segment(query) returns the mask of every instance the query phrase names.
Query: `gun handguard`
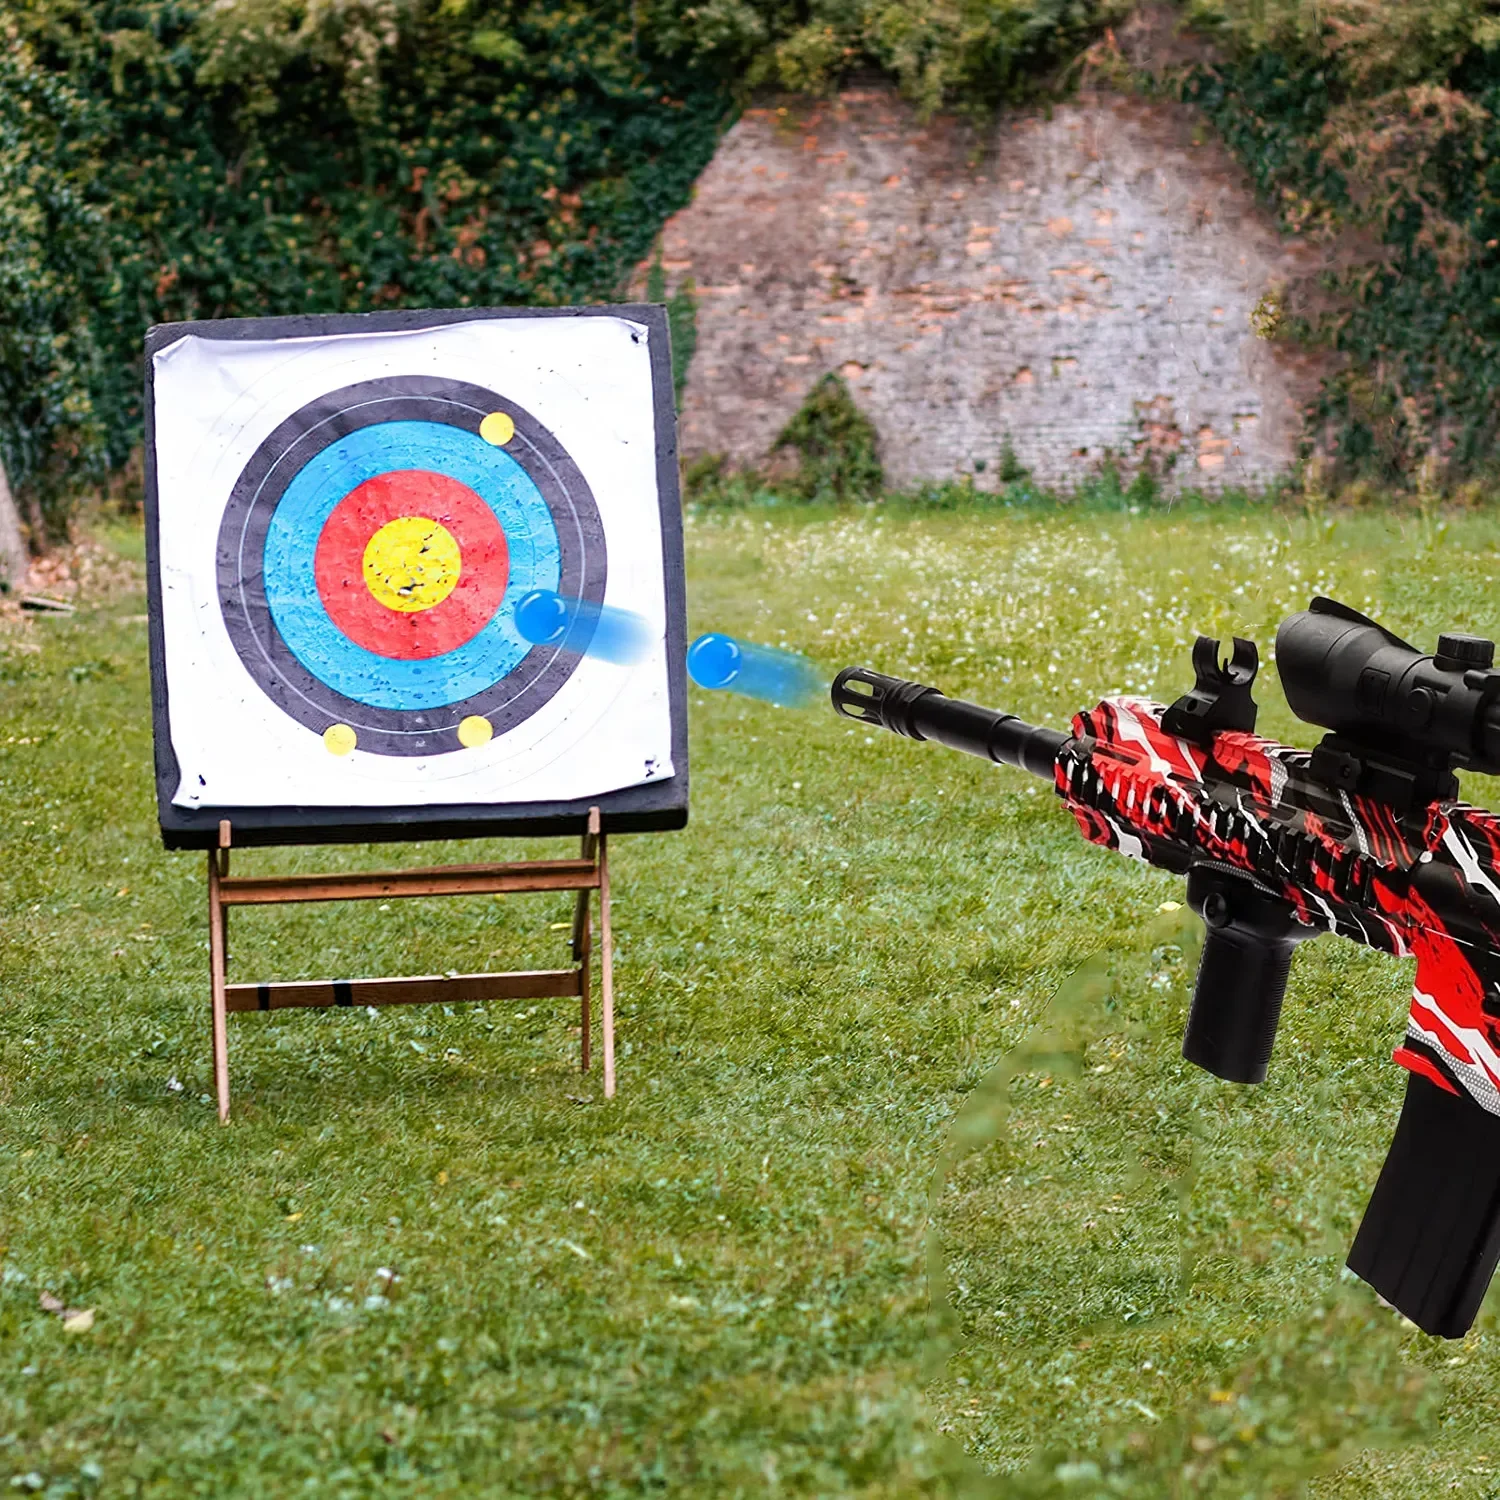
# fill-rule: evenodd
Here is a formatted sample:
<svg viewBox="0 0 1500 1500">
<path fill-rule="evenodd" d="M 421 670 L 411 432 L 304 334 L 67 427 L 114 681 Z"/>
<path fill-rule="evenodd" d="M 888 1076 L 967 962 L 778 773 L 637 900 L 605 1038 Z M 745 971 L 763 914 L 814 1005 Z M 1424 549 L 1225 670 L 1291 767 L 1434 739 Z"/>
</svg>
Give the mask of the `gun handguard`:
<svg viewBox="0 0 1500 1500">
<path fill-rule="evenodd" d="M 831 698 L 840 715 L 1050 778 L 1089 841 L 1187 876 L 1188 902 L 1206 923 L 1205 943 L 1184 1038 L 1184 1057 L 1229 1081 L 1255 1083 L 1266 1075 L 1295 943 L 1328 930 L 1375 949 L 1418 959 L 1409 1030 L 1393 1057 L 1411 1073 L 1397 1132 L 1349 1257 L 1350 1268 L 1425 1332 L 1453 1338 L 1467 1333 L 1500 1257 L 1500 817 L 1446 798 L 1453 761 L 1489 769 L 1500 745 L 1500 684 L 1457 656 L 1473 638 L 1444 637 L 1437 656 L 1419 660 L 1417 688 L 1462 682 L 1467 720 L 1442 727 L 1450 742 L 1425 764 L 1372 753 L 1344 718 L 1312 757 L 1253 734 L 1255 647 L 1240 640 L 1229 668 L 1218 666 L 1217 644 L 1203 637 L 1193 653 L 1199 685 L 1170 709 L 1135 698 L 1111 698 L 1076 716 L 1069 735 L 946 696 L 934 688 L 854 667 L 837 674 Z M 1354 626 L 1360 650 L 1412 649 L 1346 607 L 1315 599 L 1313 609 L 1288 621 L 1277 641 Z M 1389 662 L 1350 676 L 1352 700 L 1388 712 L 1374 696 Z M 1300 691 L 1314 669 L 1298 661 Z"/>
</svg>

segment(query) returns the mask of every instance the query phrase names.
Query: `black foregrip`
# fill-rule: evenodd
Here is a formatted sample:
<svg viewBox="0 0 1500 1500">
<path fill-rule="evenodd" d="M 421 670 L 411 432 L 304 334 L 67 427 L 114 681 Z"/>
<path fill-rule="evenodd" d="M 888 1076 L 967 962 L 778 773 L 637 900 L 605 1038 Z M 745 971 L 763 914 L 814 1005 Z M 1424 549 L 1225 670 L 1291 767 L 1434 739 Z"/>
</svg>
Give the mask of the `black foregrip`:
<svg viewBox="0 0 1500 1500">
<path fill-rule="evenodd" d="M 1453 1093 L 1415 1072 L 1409 1078 L 1398 1128 L 1347 1261 L 1349 1268 L 1424 1332 L 1447 1338 L 1463 1338 L 1473 1322 L 1500 1257 L 1500 1119 L 1463 1093 Z"/>
<path fill-rule="evenodd" d="M 831 689 L 832 705 L 840 714 L 916 740 L 931 740 L 980 758 L 1017 767 L 1050 780 L 1053 776 L 1058 752 L 1071 736 L 1060 732 L 1031 725 L 1012 715 L 947 697 L 937 689 L 856 667 L 840 671 Z"/>
<path fill-rule="evenodd" d="M 1256 940 L 1210 931 L 1206 935 L 1182 1048 L 1183 1057 L 1223 1080 L 1241 1083 L 1260 1083 L 1266 1078 L 1290 969 L 1292 945 L 1268 945 Z"/>
<path fill-rule="evenodd" d="M 1205 940 L 1184 1036 L 1183 1057 L 1222 1079 L 1239 1083 L 1260 1083 L 1268 1070 L 1295 945 L 1311 932 L 1296 922 L 1286 903 L 1237 870 L 1199 863 L 1189 870 L 1187 886 L 1188 903 L 1205 921 Z"/>
</svg>

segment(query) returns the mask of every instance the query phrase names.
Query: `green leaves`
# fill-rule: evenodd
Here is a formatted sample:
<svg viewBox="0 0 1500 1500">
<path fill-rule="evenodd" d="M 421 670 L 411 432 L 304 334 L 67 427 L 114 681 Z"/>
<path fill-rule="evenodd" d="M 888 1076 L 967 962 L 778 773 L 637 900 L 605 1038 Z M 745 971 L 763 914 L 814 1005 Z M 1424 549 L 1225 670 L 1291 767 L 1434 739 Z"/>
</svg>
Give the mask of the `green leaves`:
<svg viewBox="0 0 1500 1500">
<path fill-rule="evenodd" d="M 140 347 L 147 325 L 185 319 L 420 306 L 586 302 L 614 298 L 710 157 L 737 91 L 761 83 L 822 90 L 856 66 L 883 66 L 924 109 L 952 102 L 980 109 L 1032 89 L 1119 10 L 1113 0 L 818 1 L 808 9 L 782 0 L 562 0 L 546 5 L 511 0 L 19 0 L 0 74 L 0 450 L 19 493 L 53 533 L 65 528 L 71 494 L 121 462 L 140 438 Z M 693 336 L 692 292 L 679 292 L 672 307 L 679 383 Z"/>
<path fill-rule="evenodd" d="M 883 469 L 877 452 L 877 433 L 872 423 L 857 407 L 842 376 L 831 371 L 814 384 L 801 406 L 778 437 L 776 448 L 794 450 L 800 462 L 787 487 L 801 498 L 814 503 L 861 501 L 877 498 L 883 485 Z"/>
<path fill-rule="evenodd" d="M 37 65 L 34 55 L 14 32 L 0 30 L 0 456 L 34 523 L 52 534 L 61 529 L 67 485 L 99 476 L 110 461 L 124 455 L 111 450 L 106 420 L 98 408 L 112 381 L 91 310 L 107 308 L 119 291 L 108 258 L 103 214 L 89 199 L 98 168 L 87 150 L 96 120 L 88 101 Z"/>
<path fill-rule="evenodd" d="M 1489 166 L 1500 147 L 1500 72 L 1489 53 L 1489 18 L 1480 0 L 1448 0 L 1436 6 L 1245 6 L 1237 0 L 1212 0 L 1190 10 L 1230 44 L 1227 59 L 1189 71 L 1183 94 L 1205 109 L 1289 230 L 1324 248 L 1321 266 L 1278 294 L 1278 335 L 1322 345 L 1340 356 L 1308 412 L 1308 445 L 1331 450 L 1343 478 L 1442 488 L 1492 468 L 1498 418 L 1490 394 L 1500 380 L 1500 309 L 1492 250 L 1500 232 L 1500 180 Z"/>
<path fill-rule="evenodd" d="M 526 50 L 514 37 L 503 31 L 494 29 L 482 29 L 474 32 L 469 41 L 470 51 L 490 62 L 518 69 L 526 60 Z"/>
<path fill-rule="evenodd" d="M 630 0 L 179 0 L 17 0 L 0 47 L 0 453 L 34 522 L 55 533 L 66 524 L 70 495 L 121 463 L 140 438 L 140 346 L 145 327 L 164 320 L 423 306 L 587 302 L 617 297 L 667 216 L 683 204 L 744 89 L 762 84 L 822 90 L 857 68 L 878 66 L 923 110 L 954 106 L 976 114 L 1051 89 L 1102 30 L 1131 11 L 1125 0 Z M 1489 463 L 1500 415 L 1488 397 L 1500 381 L 1500 23 L 1485 0 L 1438 0 L 1419 6 L 1337 0 L 1190 0 L 1184 17 L 1220 42 L 1224 57 L 1187 74 L 1182 91 L 1208 114 L 1291 232 L 1327 246 L 1325 265 L 1278 297 L 1278 335 L 1327 345 L 1342 358 L 1307 417 L 1347 473 L 1404 483 L 1433 457 L 1454 478 Z M 693 326 L 690 293 L 673 306 L 679 381 Z"/>
<path fill-rule="evenodd" d="M 731 100 L 718 65 L 661 62 L 636 30 L 629 1 L 537 7 L 427 0 L 241 0 L 116 6 L 108 0 L 26 0 L 14 29 L 0 37 L 0 451 L 20 497 L 53 533 L 62 531 L 75 492 L 123 461 L 140 437 L 140 343 L 149 324 L 184 319 L 421 306 L 587 302 L 613 298 L 710 157 Z"/>
</svg>

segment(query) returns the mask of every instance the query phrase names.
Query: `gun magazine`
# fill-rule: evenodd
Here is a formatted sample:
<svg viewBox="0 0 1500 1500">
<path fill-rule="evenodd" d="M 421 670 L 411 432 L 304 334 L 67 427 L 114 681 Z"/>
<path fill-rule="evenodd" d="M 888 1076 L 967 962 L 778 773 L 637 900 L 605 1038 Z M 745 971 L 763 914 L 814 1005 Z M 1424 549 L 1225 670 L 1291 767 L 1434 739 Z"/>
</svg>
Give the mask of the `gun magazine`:
<svg viewBox="0 0 1500 1500">
<path fill-rule="evenodd" d="M 1500 1256 L 1500 1120 L 1463 1093 L 1453 1093 L 1415 1072 L 1410 1077 L 1395 1136 L 1347 1260 L 1348 1267 L 1384 1299 L 1426 1333 L 1451 1339 L 1463 1337 L 1472 1325 Z"/>
</svg>

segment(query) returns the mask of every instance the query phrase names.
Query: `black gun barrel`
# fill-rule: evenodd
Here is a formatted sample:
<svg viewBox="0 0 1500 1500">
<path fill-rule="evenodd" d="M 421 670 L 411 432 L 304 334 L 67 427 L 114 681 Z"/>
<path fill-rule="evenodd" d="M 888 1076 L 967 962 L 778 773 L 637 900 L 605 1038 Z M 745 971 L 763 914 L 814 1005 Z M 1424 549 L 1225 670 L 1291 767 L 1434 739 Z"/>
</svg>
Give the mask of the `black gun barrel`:
<svg viewBox="0 0 1500 1500">
<path fill-rule="evenodd" d="M 833 681 L 831 693 L 834 709 L 842 715 L 917 740 L 933 740 L 954 749 L 998 763 L 1014 766 L 1051 781 L 1058 753 L 1072 736 L 1058 731 L 1030 725 L 1014 715 L 948 697 L 933 687 L 876 673 L 860 666 L 842 670 Z"/>
</svg>

